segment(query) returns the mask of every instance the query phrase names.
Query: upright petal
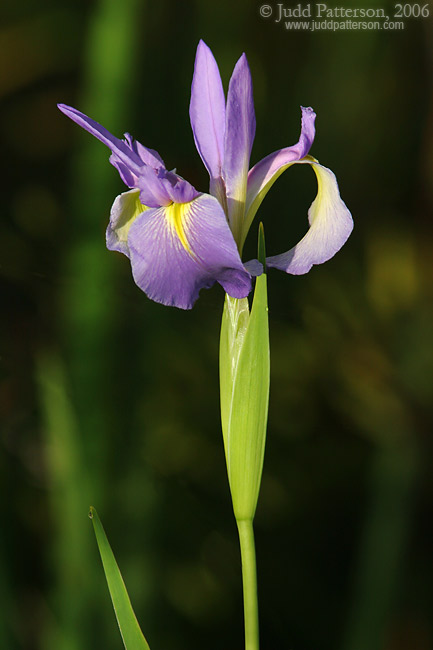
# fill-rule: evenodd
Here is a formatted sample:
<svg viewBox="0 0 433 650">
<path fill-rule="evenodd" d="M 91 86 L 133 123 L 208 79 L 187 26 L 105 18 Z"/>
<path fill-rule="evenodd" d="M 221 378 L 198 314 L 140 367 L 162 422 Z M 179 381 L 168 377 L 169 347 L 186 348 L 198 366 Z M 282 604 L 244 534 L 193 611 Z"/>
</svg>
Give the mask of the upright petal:
<svg viewBox="0 0 433 650">
<path fill-rule="evenodd" d="M 350 212 L 341 198 L 336 178 L 332 171 L 321 165 L 313 158 L 309 156 L 297 162 L 311 164 L 316 175 L 318 183 L 318 190 L 317 195 L 308 212 L 308 218 L 310 227 L 307 233 L 296 246 L 285 253 L 267 258 L 267 266 L 276 268 L 295 275 L 307 273 L 316 264 L 320 264 L 330 259 L 341 248 L 348 238 L 353 228 L 353 222 Z"/>
<path fill-rule="evenodd" d="M 190 111 L 190 118 L 196 147 L 211 178 L 211 184 L 221 177 L 224 150 L 225 112 L 225 101 L 224 92 L 217 63 L 210 49 L 201 39 L 197 48 L 191 92 Z"/>
<path fill-rule="evenodd" d="M 313 142 L 315 134 L 315 129 L 314 124 L 316 116 L 312 108 L 307 108 L 301 107 L 302 114 L 301 131 L 299 140 L 295 145 L 281 149 L 267 156 L 258 163 L 249 171 L 248 176 L 246 207 L 246 215 L 243 228 L 242 243 L 245 239 L 258 208 L 272 185 L 288 166 L 299 160 L 308 154 Z"/>
<path fill-rule="evenodd" d="M 165 168 L 164 162 L 158 152 L 143 145 L 139 142 L 132 138 L 132 136 L 128 133 L 124 133 L 125 140 L 129 146 L 140 158 L 145 164 L 150 166 L 154 168 L 154 169 Z"/>
<path fill-rule="evenodd" d="M 246 196 L 248 171 L 251 152 L 255 134 L 255 118 L 251 74 L 245 54 L 243 54 L 235 66 L 229 85 L 227 101 L 223 175 L 225 181 L 228 206 L 228 214 L 230 225 L 236 241 L 239 243 L 242 230 L 242 226 Z"/>
<path fill-rule="evenodd" d="M 73 108 L 63 104 L 58 104 L 58 108 L 71 119 L 98 139 L 104 144 L 109 147 L 118 160 L 122 162 L 130 171 L 136 175 L 140 173 L 143 163 L 138 154 L 129 147 L 127 143 L 113 136 L 106 128 L 79 111 Z"/>
<path fill-rule="evenodd" d="M 146 210 L 135 219 L 130 227 L 127 237 L 127 244 L 135 282 L 151 299 L 166 305 L 176 306 L 185 309 L 191 308 L 198 297 L 201 288 L 212 286 L 217 280 L 228 294 L 237 298 L 246 297 L 251 289 L 251 276 L 242 264 L 237 248 L 227 223 L 225 215 L 218 201 L 212 196 L 203 194 L 189 203 L 175 204 L 157 209 Z"/>
</svg>

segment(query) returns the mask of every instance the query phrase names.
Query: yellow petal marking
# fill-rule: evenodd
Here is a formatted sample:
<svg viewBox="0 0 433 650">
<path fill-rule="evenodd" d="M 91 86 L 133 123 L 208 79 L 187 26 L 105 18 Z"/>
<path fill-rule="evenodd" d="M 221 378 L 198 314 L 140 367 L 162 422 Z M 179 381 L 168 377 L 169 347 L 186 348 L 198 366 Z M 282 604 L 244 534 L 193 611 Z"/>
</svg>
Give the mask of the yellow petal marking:
<svg viewBox="0 0 433 650">
<path fill-rule="evenodd" d="M 133 192 L 129 191 L 124 193 L 118 197 L 122 203 L 122 210 L 116 223 L 114 229 L 119 240 L 126 243 L 129 231 L 136 218 L 142 213 L 149 208 L 141 203 L 139 199 L 139 190 Z"/>
<path fill-rule="evenodd" d="M 165 213 L 168 225 L 173 236 L 177 235 L 183 248 L 193 257 L 195 256 L 189 244 L 186 233 L 188 227 L 188 223 L 191 216 L 191 208 L 193 201 L 186 203 L 173 203 L 165 208 Z"/>
</svg>

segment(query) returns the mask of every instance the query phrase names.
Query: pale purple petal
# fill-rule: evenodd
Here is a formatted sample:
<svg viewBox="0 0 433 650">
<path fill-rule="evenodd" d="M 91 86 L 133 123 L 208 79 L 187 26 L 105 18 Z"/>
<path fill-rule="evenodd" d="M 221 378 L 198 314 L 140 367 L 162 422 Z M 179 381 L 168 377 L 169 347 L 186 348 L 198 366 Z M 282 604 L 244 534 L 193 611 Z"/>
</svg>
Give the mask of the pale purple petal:
<svg viewBox="0 0 433 650">
<path fill-rule="evenodd" d="M 307 273 L 316 264 L 320 264 L 330 259 L 341 248 L 348 238 L 353 228 L 353 222 L 350 212 L 341 198 L 336 178 L 332 171 L 322 166 L 314 158 L 308 157 L 298 162 L 311 164 L 316 174 L 318 183 L 318 193 L 308 212 L 310 227 L 307 233 L 296 246 L 285 253 L 267 258 L 266 263 L 268 267 L 273 267 L 295 275 Z"/>
<path fill-rule="evenodd" d="M 267 192 L 278 177 L 289 164 L 299 160 L 307 155 L 312 145 L 315 134 L 315 129 L 314 124 L 316 116 L 312 108 L 307 108 L 301 107 L 302 115 L 301 132 L 299 140 L 295 145 L 281 149 L 267 156 L 258 163 L 249 171 L 248 176 L 246 210 L 248 212 L 253 208 L 255 213 L 260 204 Z"/>
<path fill-rule="evenodd" d="M 111 154 L 109 161 L 117 170 L 123 182 L 130 188 L 136 187 L 137 176 L 133 174 L 130 170 L 115 154 Z"/>
<path fill-rule="evenodd" d="M 229 85 L 227 100 L 223 174 L 226 188 L 229 221 L 236 240 L 240 232 L 243 219 L 247 185 L 247 178 L 250 158 L 255 132 L 255 118 L 251 74 L 245 54 L 243 54 L 238 61 L 234 69 Z"/>
<path fill-rule="evenodd" d="M 263 272 L 263 266 L 261 262 L 260 262 L 256 259 L 252 259 L 244 264 L 244 266 L 250 274 L 254 277 L 260 276 Z"/>
<path fill-rule="evenodd" d="M 143 163 L 138 154 L 129 147 L 127 143 L 113 136 L 106 128 L 79 111 L 73 108 L 63 104 L 58 104 L 58 108 L 71 119 L 98 139 L 104 144 L 109 147 L 118 160 L 122 162 L 133 174 L 138 175 L 143 167 Z"/>
<path fill-rule="evenodd" d="M 157 152 L 155 150 L 149 149 L 137 141 L 133 139 L 129 133 L 124 133 L 125 138 L 124 142 L 130 150 L 139 156 L 143 164 L 157 171 L 161 169 L 165 170 L 164 162 Z M 119 158 L 116 153 L 112 153 L 109 161 L 118 171 L 124 183 L 130 188 L 137 187 L 137 177 Z"/>
<path fill-rule="evenodd" d="M 212 181 L 220 177 L 224 154 L 225 106 L 225 98 L 218 66 L 212 53 L 208 46 L 201 40 L 197 48 L 191 92 L 190 111 L 190 118 L 196 147 L 208 171 Z"/>
<path fill-rule="evenodd" d="M 185 309 L 191 308 L 198 297 L 200 289 L 211 286 L 218 281 L 227 293 L 236 298 L 246 297 L 251 289 L 251 275 L 244 268 L 221 206 L 213 196 L 203 194 L 188 204 L 174 204 L 165 208 L 147 210 L 135 219 L 130 228 L 127 241 L 134 279 L 137 284 L 152 300 Z"/>
<path fill-rule="evenodd" d="M 129 133 L 124 133 L 125 140 L 129 146 L 140 158 L 145 164 L 150 166 L 154 168 L 154 169 L 165 168 L 164 162 L 158 152 L 152 149 L 146 147 L 139 142 L 133 139 Z"/>
<path fill-rule="evenodd" d="M 149 207 L 141 204 L 139 196 L 139 190 L 134 189 L 123 193 L 116 197 L 110 212 L 110 219 L 106 234 L 106 245 L 109 250 L 121 252 L 129 257 L 129 250 L 127 240 L 130 227 L 137 217 Z"/>
<path fill-rule="evenodd" d="M 166 177 L 163 181 L 171 200 L 176 203 L 186 203 L 191 201 L 199 196 L 199 193 L 189 182 L 172 172 L 166 172 Z"/>
<path fill-rule="evenodd" d="M 148 166 L 144 166 L 141 171 L 139 176 L 136 181 L 136 185 L 140 190 L 140 199 L 141 203 L 150 207 L 155 207 L 166 206 L 170 204 L 172 200 L 165 184 L 164 183 L 164 178 L 160 178 L 155 170 Z"/>
</svg>

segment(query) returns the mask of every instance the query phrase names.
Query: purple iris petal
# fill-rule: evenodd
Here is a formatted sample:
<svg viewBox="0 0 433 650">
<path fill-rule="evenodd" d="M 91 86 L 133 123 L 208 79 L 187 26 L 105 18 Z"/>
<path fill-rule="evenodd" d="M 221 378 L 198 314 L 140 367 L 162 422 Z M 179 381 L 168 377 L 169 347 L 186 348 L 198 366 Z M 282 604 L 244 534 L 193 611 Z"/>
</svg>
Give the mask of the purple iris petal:
<svg viewBox="0 0 433 650">
<path fill-rule="evenodd" d="M 113 153 L 130 171 L 137 175 L 140 173 L 143 163 L 138 154 L 131 149 L 128 144 L 112 135 L 110 132 L 98 123 L 77 110 L 64 104 L 58 104 L 58 108 L 66 115 L 80 126 L 93 135 L 111 149 Z"/>
<path fill-rule="evenodd" d="M 229 191 L 235 180 L 243 176 L 248 168 L 256 128 L 253 98 L 253 94 L 251 74 L 245 54 L 243 54 L 237 62 L 230 80 L 227 99 L 227 105 L 225 139 L 224 174 Z"/>
<path fill-rule="evenodd" d="M 144 166 L 141 171 L 139 177 L 137 178 L 135 187 L 140 188 L 140 200 L 143 204 L 154 208 L 168 205 L 173 201 L 164 182 L 164 178 L 160 178 L 157 171 L 148 166 Z"/>
<path fill-rule="evenodd" d="M 308 154 L 314 140 L 315 132 L 314 124 L 316 115 L 312 108 L 307 108 L 301 107 L 302 115 L 301 133 L 298 143 L 292 146 L 281 149 L 267 156 L 258 163 L 249 171 L 248 176 L 247 195 L 246 210 L 248 211 L 260 193 L 269 189 L 272 183 L 276 180 L 278 172 L 281 172 L 283 167 L 304 157 Z"/>
<path fill-rule="evenodd" d="M 129 133 L 124 133 L 125 139 L 130 148 L 136 153 L 145 164 L 157 169 L 161 167 L 165 168 L 164 162 L 158 152 L 152 149 L 146 147 L 139 142 L 133 139 Z"/>
<path fill-rule="evenodd" d="M 128 246 L 134 279 L 137 284 L 151 299 L 161 303 L 187 309 L 191 308 L 198 297 L 200 289 L 212 286 L 217 280 L 228 294 L 236 298 L 246 297 L 251 289 L 251 275 L 244 268 L 221 206 L 213 196 L 203 194 L 188 204 L 179 205 L 175 204 L 166 208 L 152 209 L 147 210 L 137 217 L 130 227 L 128 235 Z"/>
<path fill-rule="evenodd" d="M 341 198 L 336 178 L 332 171 L 322 166 L 314 158 L 309 157 L 297 162 L 311 164 L 316 174 L 318 182 L 318 190 L 317 195 L 308 212 L 308 218 L 310 227 L 307 233 L 296 246 L 285 253 L 267 258 L 267 266 L 276 268 L 295 275 L 307 273 L 313 265 L 320 264 L 330 259 L 341 248 L 348 238 L 353 228 L 353 222 L 350 212 Z"/>
<path fill-rule="evenodd" d="M 190 118 L 196 147 L 211 178 L 211 183 L 220 177 L 224 155 L 225 107 L 225 98 L 218 66 L 210 49 L 201 39 L 197 48 L 191 92 L 190 111 Z"/>
<path fill-rule="evenodd" d="M 151 207 L 158 207 L 162 205 L 168 205 L 172 200 L 163 183 L 158 177 L 158 170 L 165 170 L 163 161 L 157 152 L 147 148 L 135 140 L 126 132 L 125 140 L 121 140 L 112 135 L 107 129 L 79 111 L 71 107 L 62 104 L 58 104 L 59 109 L 79 125 L 97 138 L 111 149 L 110 162 L 118 171 L 124 183 L 131 188 L 135 187 L 141 190 L 141 202 Z"/>
<path fill-rule="evenodd" d="M 245 54 L 243 54 L 238 61 L 234 69 L 229 85 L 227 100 L 225 140 L 225 149 L 223 175 L 226 187 L 229 220 L 235 239 L 239 242 L 243 221 L 249 163 L 255 132 L 255 118 L 251 75 Z"/>
<path fill-rule="evenodd" d="M 137 178 L 130 170 L 115 154 L 111 154 L 109 161 L 117 170 L 123 182 L 130 188 L 136 187 L 135 186 Z"/>
<path fill-rule="evenodd" d="M 178 203 L 187 203 L 198 197 L 200 195 L 197 191 L 190 183 L 179 176 L 168 171 L 166 175 L 170 174 L 175 177 L 175 181 L 169 180 L 168 178 L 163 181 L 169 195 L 173 202 Z"/>
<path fill-rule="evenodd" d="M 250 274 L 254 277 L 260 276 L 263 272 L 263 266 L 261 262 L 260 262 L 256 259 L 252 259 L 244 264 L 244 266 Z"/>
</svg>

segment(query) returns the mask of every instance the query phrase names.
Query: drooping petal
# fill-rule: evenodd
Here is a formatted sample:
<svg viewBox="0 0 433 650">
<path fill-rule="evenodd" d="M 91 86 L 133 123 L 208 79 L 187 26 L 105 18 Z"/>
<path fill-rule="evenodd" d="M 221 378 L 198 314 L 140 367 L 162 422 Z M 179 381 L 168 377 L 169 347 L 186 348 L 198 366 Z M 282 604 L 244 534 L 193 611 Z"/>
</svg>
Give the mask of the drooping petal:
<svg viewBox="0 0 433 650">
<path fill-rule="evenodd" d="M 124 164 L 130 171 L 136 175 L 140 173 L 143 166 L 143 163 L 138 154 L 129 147 L 127 143 L 113 136 L 106 128 L 79 111 L 73 108 L 63 104 L 58 104 L 58 108 L 66 115 L 76 123 L 94 136 L 111 149 L 116 158 Z"/>
<path fill-rule="evenodd" d="M 195 188 L 187 181 L 173 171 L 168 171 L 164 169 L 160 169 L 158 172 L 158 176 L 161 180 L 172 202 L 179 203 L 186 203 L 191 201 L 199 196 L 199 194 Z"/>
<path fill-rule="evenodd" d="M 127 236 L 127 244 L 135 282 L 151 299 L 166 305 L 176 306 L 185 309 L 191 308 L 198 297 L 200 289 L 211 286 L 218 281 L 228 294 L 237 298 L 246 297 L 251 289 L 251 275 L 243 266 L 234 240 L 227 223 L 225 215 L 218 201 L 212 196 L 204 194 L 188 203 L 175 204 L 157 209 L 146 210 L 133 221 Z"/>
<path fill-rule="evenodd" d="M 308 156 L 297 163 L 307 163 L 312 166 L 318 180 L 318 190 L 317 195 L 308 212 L 310 227 L 307 233 L 296 246 L 285 253 L 270 257 L 266 259 L 267 266 L 276 268 L 295 275 L 307 273 L 316 264 L 320 264 L 330 259 L 341 248 L 348 238 L 353 228 L 353 222 L 350 212 L 341 198 L 336 178 L 332 171 L 321 165 L 313 158 Z"/>
<path fill-rule="evenodd" d="M 238 242 L 241 234 L 247 186 L 247 179 L 250 157 L 255 134 L 255 118 L 251 74 L 245 54 L 243 54 L 238 61 L 234 69 L 229 85 L 227 101 L 223 175 L 226 187 L 229 222 L 236 241 Z"/>
<path fill-rule="evenodd" d="M 190 111 L 190 118 L 196 147 L 211 178 L 211 186 L 221 177 L 224 152 L 225 108 L 225 101 L 224 92 L 217 63 L 210 49 L 201 39 L 197 48 L 191 92 Z"/>
<path fill-rule="evenodd" d="M 123 193 L 116 197 L 110 212 L 110 219 L 106 234 L 106 245 L 109 250 L 118 251 L 129 257 L 129 250 L 127 241 L 129 230 L 136 218 L 142 213 L 149 208 L 140 202 L 140 193 L 138 189 L 134 189 Z"/>
<path fill-rule="evenodd" d="M 301 107 L 302 115 L 301 132 L 299 140 L 295 145 L 281 149 L 267 156 L 254 166 L 248 173 L 247 196 L 245 209 L 246 215 L 244 222 L 242 238 L 242 244 L 245 239 L 258 208 L 269 190 L 273 184 L 277 179 L 289 166 L 307 155 L 312 145 L 315 134 L 315 129 L 314 124 L 316 116 L 312 108 L 307 108 Z"/>
</svg>

